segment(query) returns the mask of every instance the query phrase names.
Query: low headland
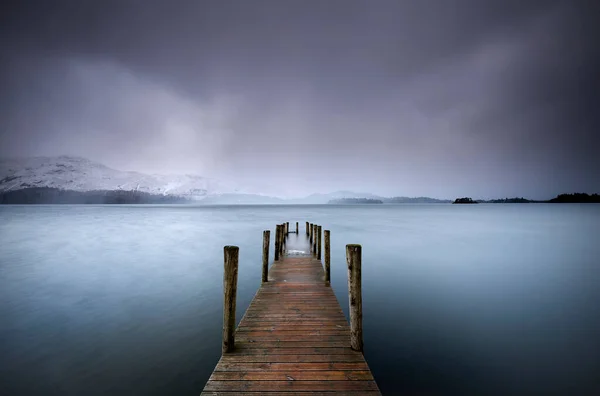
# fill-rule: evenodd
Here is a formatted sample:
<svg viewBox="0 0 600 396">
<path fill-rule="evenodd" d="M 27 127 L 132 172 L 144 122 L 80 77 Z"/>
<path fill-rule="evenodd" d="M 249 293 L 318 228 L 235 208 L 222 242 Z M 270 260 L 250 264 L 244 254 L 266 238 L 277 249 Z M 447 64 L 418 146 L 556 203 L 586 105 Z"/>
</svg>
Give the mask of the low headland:
<svg viewBox="0 0 600 396">
<path fill-rule="evenodd" d="M 328 204 L 383 204 L 383 201 L 378 199 L 360 198 L 343 198 L 339 199 L 335 199 L 328 201 Z"/>
<path fill-rule="evenodd" d="M 369 194 L 340 197 L 339 193 L 325 194 L 314 194 L 305 198 L 287 199 L 251 194 L 238 194 L 232 193 L 207 196 L 202 199 L 194 199 L 184 196 L 172 194 L 155 194 L 134 190 L 102 190 L 78 191 L 67 189 L 48 187 L 26 187 L 5 191 L 0 191 L 0 204 L 22 205 L 27 204 L 173 204 L 222 205 L 245 204 L 330 204 L 334 205 L 355 204 L 474 204 L 483 203 L 487 204 L 504 203 L 600 203 L 600 195 L 583 193 L 561 194 L 549 200 L 532 200 L 521 197 L 486 200 L 478 200 L 467 197 L 456 198 L 454 201 L 427 197 L 382 197 Z"/>
<path fill-rule="evenodd" d="M 600 203 L 600 195 L 595 193 L 594 194 L 580 193 L 574 193 L 572 194 L 561 194 L 549 200 L 532 200 L 520 197 L 486 200 L 474 200 L 469 197 L 457 198 L 452 204 L 466 204 L 489 203 Z"/>
</svg>

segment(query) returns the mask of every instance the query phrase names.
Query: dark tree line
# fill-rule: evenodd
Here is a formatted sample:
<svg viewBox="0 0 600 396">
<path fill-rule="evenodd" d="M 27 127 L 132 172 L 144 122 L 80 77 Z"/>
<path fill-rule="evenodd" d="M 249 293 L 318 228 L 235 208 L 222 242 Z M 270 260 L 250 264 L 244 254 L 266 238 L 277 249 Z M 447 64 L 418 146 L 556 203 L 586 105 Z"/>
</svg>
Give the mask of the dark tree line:
<svg viewBox="0 0 600 396">
<path fill-rule="evenodd" d="M 383 201 L 377 199 L 361 198 L 340 198 L 342 199 L 337 199 L 331 200 L 327 203 L 332 204 L 383 204 Z"/>
<path fill-rule="evenodd" d="M 457 198 L 453 203 L 463 204 L 464 203 L 468 204 L 473 203 L 600 203 L 600 194 L 575 193 L 573 194 L 561 194 L 554 198 L 549 200 L 539 201 L 522 198 L 509 198 L 489 200 L 479 200 L 475 201 L 468 197 L 461 198 Z"/>
<path fill-rule="evenodd" d="M 573 194 L 561 194 L 554 198 L 547 202 L 554 203 L 600 203 L 600 195 L 598 194 L 575 193 Z"/>
<path fill-rule="evenodd" d="M 83 191 L 65 190 L 56 188 L 44 187 L 32 187 L 22 189 L 9 191 L 0 193 L 0 204 L 160 204 L 183 203 L 188 202 L 186 198 L 168 195 L 160 195 L 132 190 L 128 191 L 122 190 L 103 190 Z"/>
</svg>

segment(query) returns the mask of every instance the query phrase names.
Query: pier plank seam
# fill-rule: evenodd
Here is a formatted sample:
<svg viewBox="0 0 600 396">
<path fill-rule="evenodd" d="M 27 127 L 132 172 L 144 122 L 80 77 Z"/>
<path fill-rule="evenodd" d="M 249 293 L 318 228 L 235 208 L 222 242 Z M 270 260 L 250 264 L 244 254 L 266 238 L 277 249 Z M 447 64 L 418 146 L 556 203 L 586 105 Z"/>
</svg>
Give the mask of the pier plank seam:
<svg viewBox="0 0 600 396">
<path fill-rule="evenodd" d="M 307 237 L 305 256 L 288 256 L 285 251 L 269 269 L 267 282 L 263 282 L 235 331 L 235 348 L 230 352 L 222 354 L 201 395 L 303 395 L 338 394 L 361 395 L 381 395 L 363 354 L 351 348 L 351 333 L 349 324 L 332 289 L 325 280 L 325 272 L 320 260 L 310 253 L 313 243 Z"/>
</svg>

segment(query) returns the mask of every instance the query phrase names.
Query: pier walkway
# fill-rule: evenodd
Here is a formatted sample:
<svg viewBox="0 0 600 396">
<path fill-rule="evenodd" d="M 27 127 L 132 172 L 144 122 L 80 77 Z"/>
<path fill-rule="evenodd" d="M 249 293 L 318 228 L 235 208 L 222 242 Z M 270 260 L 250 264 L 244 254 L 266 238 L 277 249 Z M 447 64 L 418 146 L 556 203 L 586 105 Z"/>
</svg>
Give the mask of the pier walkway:
<svg viewBox="0 0 600 396">
<path fill-rule="evenodd" d="M 201 395 L 328 395 L 337 394 L 360 395 L 381 395 L 362 353 L 362 311 L 360 328 L 352 331 L 328 282 L 329 276 L 324 269 L 320 259 L 321 236 L 308 231 L 314 227 L 307 225 L 307 237 L 296 233 L 290 255 L 285 247 L 289 227 L 285 225 L 277 227 L 275 249 L 279 249 L 277 259 L 268 271 L 267 281 L 262 284 L 234 333 L 229 329 L 227 302 L 227 279 L 225 280 L 225 313 L 223 353 Z M 329 235 L 327 230 L 326 256 L 329 260 Z M 225 270 L 227 278 L 227 251 L 226 247 Z M 235 279 L 237 283 L 237 258 Z"/>
</svg>

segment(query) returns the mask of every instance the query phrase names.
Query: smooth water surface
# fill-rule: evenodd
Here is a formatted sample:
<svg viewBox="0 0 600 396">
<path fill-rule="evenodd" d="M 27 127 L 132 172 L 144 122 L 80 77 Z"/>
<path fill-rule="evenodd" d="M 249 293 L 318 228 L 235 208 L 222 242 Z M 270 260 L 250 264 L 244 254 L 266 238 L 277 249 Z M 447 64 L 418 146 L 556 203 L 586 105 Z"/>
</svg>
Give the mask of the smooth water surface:
<svg viewBox="0 0 600 396">
<path fill-rule="evenodd" d="M 600 394 L 600 205 L 534 204 L 465 205 L 239 206 L 203 207 L 175 206 L 0 206 L 0 393 L 8 395 L 198 395 L 219 359 L 221 347 L 223 245 L 232 244 L 240 246 L 237 317 L 239 321 L 260 284 L 262 230 L 271 229 L 272 242 L 275 223 L 300 221 L 300 238 L 307 220 L 331 230 L 332 286 L 347 316 L 348 308 L 345 244 L 360 243 L 363 247 L 363 299 L 365 356 L 383 393 L 412 395 L 497 394 Z"/>
</svg>

